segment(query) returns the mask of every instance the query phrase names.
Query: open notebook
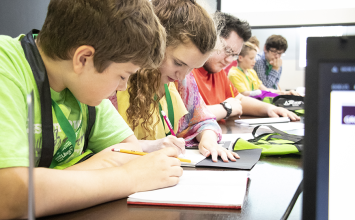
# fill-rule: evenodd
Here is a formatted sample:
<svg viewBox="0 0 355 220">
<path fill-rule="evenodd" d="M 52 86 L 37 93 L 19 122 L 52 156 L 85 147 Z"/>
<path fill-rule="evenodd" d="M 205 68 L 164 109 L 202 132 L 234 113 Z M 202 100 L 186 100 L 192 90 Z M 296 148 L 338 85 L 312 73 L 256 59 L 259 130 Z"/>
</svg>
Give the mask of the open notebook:
<svg viewBox="0 0 355 220">
<path fill-rule="evenodd" d="M 127 202 L 129 204 L 151 205 L 174 206 L 204 207 L 215 208 L 242 209 L 244 198 L 245 197 L 248 177 L 248 171 L 189 171 L 185 170 L 178 184 L 174 186 L 150 191 L 136 193 L 129 196 Z"/>
</svg>

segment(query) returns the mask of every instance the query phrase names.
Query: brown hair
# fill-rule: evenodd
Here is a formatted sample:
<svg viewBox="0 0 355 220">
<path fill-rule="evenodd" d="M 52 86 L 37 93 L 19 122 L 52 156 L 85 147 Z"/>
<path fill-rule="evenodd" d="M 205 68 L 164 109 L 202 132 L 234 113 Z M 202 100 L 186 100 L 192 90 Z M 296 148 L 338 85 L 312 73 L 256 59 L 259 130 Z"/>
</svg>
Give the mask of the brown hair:
<svg viewBox="0 0 355 220">
<path fill-rule="evenodd" d="M 231 32 L 234 31 L 238 34 L 238 36 L 242 38 L 245 42 L 248 41 L 252 34 L 251 32 L 251 28 L 248 22 L 246 21 L 241 20 L 238 18 L 229 14 L 222 12 L 216 12 L 214 16 L 216 20 L 219 20 L 218 29 L 220 32 L 220 36 L 226 39 L 228 39 Z"/>
<path fill-rule="evenodd" d="M 239 56 L 243 56 L 243 57 L 247 55 L 249 51 L 253 50 L 257 51 L 257 49 L 255 45 L 250 42 L 245 42 L 241 51 L 239 55 Z"/>
<path fill-rule="evenodd" d="M 271 35 L 266 41 L 265 46 L 267 51 L 271 50 L 269 49 L 271 48 L 275 48 L 277 50 L 281 51 L 281 50 L 285 52 L 287 50 L 288 46 L 287 40 L 282 36 L 280 35 Z"/>
<path fill-rule="evenodd" d="M 256 36 L 252 36 L 248 41 L 253 44 L 257 47 L 259 48 L 259 43 L 260 43 L 258 39 L 257 40 Z"/>
<path fill-rule="evenodd" d="M 48 7 L 47 16 L 42 29 L 38 36 L 38 44 L 47 56 L 53 59 L 59 59 L 66 60 L 71 59 L 75 50 L 82 45 L 90 45 L 95 49 L 94 60 L 94 65 L 98 72 L 101 72 L 113 62 L 119 63 L 130 62 L 140 67 L 155 68 L 159 66 L 164 58 L 165 46 L 165 31 L 153 11 L 152 5 L 146 0 L 57 0 L 51 0 Z"/>
<path fill-rule="evenodd" d="M 152 0 L 154 10 L 160 21 L 166 30 L 167 36 L 167 46 L 177 46 L 180 44 L 191 42 L 204 54 L 213 50 L 216 44 L 217 37 L 216 26 L 212 18 L 204 8 L 203 8 L 193 0 Z M 141 121 L 141 125 L 148 133 L 152 134 L 154 128 L 158 122 L 152 126 L 153 121 L 151 116 L 158 113 L 157 112 L 160 97 L 156 96 L 160 87 L 161 75 L 160 71 L 156 68 L 154 69 L 142 69 L 136 74 L 130 77 L 130 86 L 128 90 L 130 97 L 130 105 L 127 111 L 128 121 L 134 131 Z"/>
</svg>

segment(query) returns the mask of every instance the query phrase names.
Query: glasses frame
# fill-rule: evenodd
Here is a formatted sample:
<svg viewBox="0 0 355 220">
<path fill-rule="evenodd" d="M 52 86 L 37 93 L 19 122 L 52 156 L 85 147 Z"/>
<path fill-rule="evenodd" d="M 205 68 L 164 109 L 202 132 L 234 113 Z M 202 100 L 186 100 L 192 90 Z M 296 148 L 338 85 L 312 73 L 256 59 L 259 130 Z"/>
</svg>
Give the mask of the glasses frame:
<svg viewBox="0 0 355 220">
<path fill-rule="evenodd" d="M 274 50 L 270 49 L 267 51 L 275 55 L 277 54 L 281 56 L 286 52 L 284 51 L 281 53 L 277 51 L 279 50 L 276 49 Z"/>
</svg>

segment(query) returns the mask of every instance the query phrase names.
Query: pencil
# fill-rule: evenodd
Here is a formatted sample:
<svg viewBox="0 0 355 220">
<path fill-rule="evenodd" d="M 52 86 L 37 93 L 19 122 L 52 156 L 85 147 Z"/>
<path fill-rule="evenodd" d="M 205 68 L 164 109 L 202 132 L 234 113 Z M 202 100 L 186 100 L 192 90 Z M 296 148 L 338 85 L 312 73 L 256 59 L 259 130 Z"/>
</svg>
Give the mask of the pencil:
<svg viewBox="0 0 355 220">
<path fill-rule="evenodd" d="M 137 151 L 132 150 L 128 150 L 122 149 L 113 148 L 112 151 L 115 152 L 125 153 L 129 154 L 140 155 L 142 156 L 147 154 L 149 153 Z M 180 158 L 176 158 L 178 159 L 182 162 L 191 163 L 191 160 Z"/>
<path fill-rule="evenodd" d="M 230 87 L 231 93 L 233 98 L 235 98 L 232 87 L 232 85 L 230 85 Z"/>
<path fill-rule="evenodd" d="M 172 127 L 170 120 L 167 118 L 165 112 L 162 110 L 161 112 L 166 123 L 170 131 L 173 136 L 177 136 L 176 135 L 173 130 Z"/>
</svg>

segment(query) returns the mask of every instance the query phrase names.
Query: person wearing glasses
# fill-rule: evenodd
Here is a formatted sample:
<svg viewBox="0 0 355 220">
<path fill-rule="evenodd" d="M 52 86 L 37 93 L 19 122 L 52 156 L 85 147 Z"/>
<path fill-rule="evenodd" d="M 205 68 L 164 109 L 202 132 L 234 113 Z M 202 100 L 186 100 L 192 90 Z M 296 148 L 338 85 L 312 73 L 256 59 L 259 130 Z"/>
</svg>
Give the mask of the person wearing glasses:
<svg viewBox="0 0 355 220">
<path fill-rule="evenodd" d="M 271 88 L 267 88 L 261 81 L 258 77 L 254 69 L 253 68 L 256 62 L 255 58 L 258 50 L 257 46 L 250 42 L 250 40 L 245 43 L 239 55 L 238 62 L 238 67 L 234 67 L 229 71 L 228 76 L 229 79 L 232 83 L 238 90 L 242 95 L 248 96 L 257 97 L 262 94 L 262 91 L 266 91 L 274 93 L 280 95 L 299 95 L 295 90 L 288 91 L 276 90 Z"/>
<path fill-rule="evenodd" d="M 288 47 L 287 40 L 283 36 L 279 35 L 271 35 L 266 41 L 264 47 L 264 51 L 256 56 L 256 62 L 254 68 L 259 78 L 262 82 L 267 88 L 271 88 L 277 90 L 281 90 L 278 85 L 281 76 L 282 70 L 282 61 L 281 56 L 284 54 Z"/>
<path fill-rule="evenodd" d="M 197 83 L 200 94 L 207 105 L 207 108 L 216 116 L 217 120 L 226 119 L 231 116 L 246 115 L 277 117 L 288 117 L 293 121 L 301 119 L 297 115 L 285 109 L 242 95 L 238 91 L 231 83 L 228 79 L 226 74 L 224 68 L 237 59 L 242 49 L 244 42 L 248 41 L 251 36 L 251 29 L 247 21 L 242 21 L 236 17 L 225 13 L 218 12 L 215 16 L 216 19 L 223 20 L 223 25 L 220 25 L 218 32 L 220 36 L 221 45 L 210 56 L 206 63 L 201 68 L 193 69 L 192 73 Z"/>
</svg>

